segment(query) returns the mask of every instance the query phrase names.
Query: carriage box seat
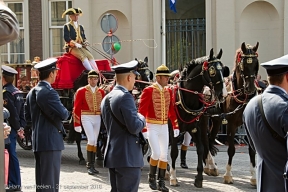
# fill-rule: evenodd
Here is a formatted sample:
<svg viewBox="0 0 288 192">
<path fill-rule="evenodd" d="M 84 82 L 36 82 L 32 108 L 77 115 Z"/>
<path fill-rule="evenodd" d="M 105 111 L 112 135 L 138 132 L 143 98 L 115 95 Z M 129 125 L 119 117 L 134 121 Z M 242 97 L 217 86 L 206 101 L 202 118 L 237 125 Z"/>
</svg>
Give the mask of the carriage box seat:
<svg viewBox="0 0 288 192">
<path fill-rule="evenodd" d="M 58 63 L 57 63 L 59 70 L 56 78 L 55 83 L 52 84 L 52 87 L 56 89 L 69 89 L 73 88 L 74 84 L 74 82 L 80 75 L 85 69 L 80 60 L 71 54 L 70 53 L 66 53 L 62 55 L 64 56 L 59 57 Z M 111 71 L 110 65 L 108 60 L 107 59 L 104 59 L 100 60 L 95 60 L 99 70 L 102 71 Z"/>
</svg>

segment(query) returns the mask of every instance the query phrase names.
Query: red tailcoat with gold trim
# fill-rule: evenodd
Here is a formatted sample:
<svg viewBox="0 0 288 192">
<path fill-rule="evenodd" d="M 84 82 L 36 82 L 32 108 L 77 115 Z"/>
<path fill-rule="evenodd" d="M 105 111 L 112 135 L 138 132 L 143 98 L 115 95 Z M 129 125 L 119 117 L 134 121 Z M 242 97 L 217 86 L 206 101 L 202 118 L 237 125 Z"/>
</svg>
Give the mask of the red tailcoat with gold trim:
<svg viewBox="0 0 288 192">
<path fill-rule="evenodd" d="M 81 126 L 81 115 L 100 115 L 101 111 L 100 109 L 100 105 L 102 100 L 105 95 L 104 90 L 97 88 L 96 89 L 94 93 L 92 91 L 89 85 L 86 86 L 78 89 L 75 95 L 76 95 L 74 103 L 73 115 L 74 119 L 74 127 L 79 126 Z"/>
<path fill-rule="evenodd" d="M 141 96 L 139 106 L 139 113 L 140 113 L 146 118 L 146 122 L 148 123 L 157 124 L 167 124 L 168 122 L 168 117 L 171 121 L 172 125 L 174 129 L 178 129 L 178 125 L 177 118 L 174 108 L 171 89 L 167 87 L 163 88 L 162 92 L 156 83 L 144 89 Z M 145 129 L 142 131 L 145 132 Z"/>
</svg>

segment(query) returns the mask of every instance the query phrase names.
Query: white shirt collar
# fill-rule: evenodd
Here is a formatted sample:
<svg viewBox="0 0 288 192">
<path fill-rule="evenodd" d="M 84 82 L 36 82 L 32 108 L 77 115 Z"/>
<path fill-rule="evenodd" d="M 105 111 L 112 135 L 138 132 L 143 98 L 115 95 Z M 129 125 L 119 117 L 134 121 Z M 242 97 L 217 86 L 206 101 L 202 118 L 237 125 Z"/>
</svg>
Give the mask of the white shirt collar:
<svg viewBox="0 0 288 192">
<path fill-rule="evenodd" d="M 75 21 L 73 22 L 76 28 L 78 28 L 78 23 L 79 22 Z"/>
<path fill-rule="evenodd" d="M 157 81 L 156 81 L 156 82 L 157 85 L 162 92 L 163 88 Z"/>
<path fill-rule="evenodd" d="M 93 87 L 90 85 L 89 86 L 94 94 L 95 92 L 95 91 L 97 88 L 97 86 Z"/>
</svg>

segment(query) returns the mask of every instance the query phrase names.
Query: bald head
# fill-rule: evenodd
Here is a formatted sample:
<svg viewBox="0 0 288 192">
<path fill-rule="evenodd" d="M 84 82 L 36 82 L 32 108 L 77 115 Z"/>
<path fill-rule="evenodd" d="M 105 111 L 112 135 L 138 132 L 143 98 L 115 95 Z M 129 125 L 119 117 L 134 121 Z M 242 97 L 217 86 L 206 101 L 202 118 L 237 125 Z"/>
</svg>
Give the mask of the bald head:
<svg viewBox="0 0 288 192">
<path fill-rule="evenodd" d="M 125 87 L 129 91 L 133 89 L 135 81 L 136 75 L 134 73 L 130 72 L 126 73 L 116 74 L 116 80 L 117 84 L 118 84 Z"/>
</svg>

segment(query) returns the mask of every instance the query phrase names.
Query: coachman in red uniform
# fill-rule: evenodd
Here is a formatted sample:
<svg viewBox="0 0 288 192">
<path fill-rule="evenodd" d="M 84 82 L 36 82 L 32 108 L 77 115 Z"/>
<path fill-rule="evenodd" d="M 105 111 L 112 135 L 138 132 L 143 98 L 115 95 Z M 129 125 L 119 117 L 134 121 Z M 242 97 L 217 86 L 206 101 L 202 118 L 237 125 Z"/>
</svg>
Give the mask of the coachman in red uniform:
<svg viewBox="0 0 288 192">
<path fill-rule="evenodd" d="M 167 87 L 170 74 L 168 69 L 165 65 L 161 65 L 161 66 L 157 68 L 156 75 L 156 83 L 144 89 L 140 99 L 139 111 L 146 119 L 146 129 L 148 137 L 148 140 L 152 150 L 152 154 L 150 160 L 150 171 L 148 176 L 148 180 L 150 188 L 154 190 L 158 189 L 160 191 L 166 192 L 170 190 L 165 187 L 165 183 L 164 179 L 167 166 L 167 162 L 169 139 L 168 122 L 168 118 L 170 119 L 174 130 L 174 137 L 177 137 L 179 135 L 179 131 L 178 124 L 173 102 L 172 95 L 172 91 Z M 159 168 L 158 177 L 159 179 L 157 187 L 156 183 L 156 174 L 157 166 Z"/>
<path fill-rule="evenodd" d="M 87 167 L 89 175 L 93 175 L 99 173 L 94 166 L 97 147 L 97 141 L 100 129 L 101 124 L 100 109 L 100 105 L 103 98 L 105 94 L 103 90 L 98 88 L 97 85 L 99 76 L 97 72 L 92 69 L 88 74 L 88 85 L 85 86 L 78 89 L 75 95 L 76 95 L 74 103 L 74 108 L 73 112 L 74 122 L 75 131 L 80 132 L 82 131 L 81 124 L 84 129 L 88 139 L 87 146 Z"/>
</svg>

